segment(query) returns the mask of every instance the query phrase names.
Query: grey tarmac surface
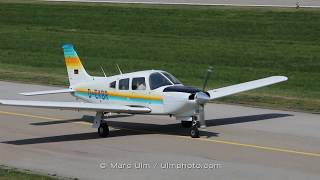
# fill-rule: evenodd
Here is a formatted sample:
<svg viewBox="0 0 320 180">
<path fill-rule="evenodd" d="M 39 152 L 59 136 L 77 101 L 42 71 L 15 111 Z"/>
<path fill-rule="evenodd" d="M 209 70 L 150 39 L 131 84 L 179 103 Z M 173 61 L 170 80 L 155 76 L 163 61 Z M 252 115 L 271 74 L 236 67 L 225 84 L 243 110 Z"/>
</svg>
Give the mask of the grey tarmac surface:
<svg viewBox="0 0 320 180">
<path fill-rule="evenodd" d="M 296 7 L 297 1 L 301 8 L 302 7 L 320 7 L 320 1 L 318 0 L 46 0 L 49 1 L 63 1 L 84 2 L 99 2 L 120 3 L 135 3 L 156 4 L 179 4 L 200 5 L 219 5 L 240 6 L 265 6 L 292 7 Z"/>
<path fill-rule="evenodd" d="M 183 129 L 173 118 L 158 116 L 121 116 L 113 115 L 108 120 L 112 130 L 109 138 L 99 138 L 96 129 L 92 129 L 87 121 L 90 117 L 82 118 L 83 115 L 93 115 L 93 113 L 29 108 L 20 108 L 0 106 L 0 164 L 65 177 L 84 179 L 203 179 L 320 179 L 320 115 L 304 113 L 256 108 L 219 104 L 207 104 L 206 109 L 206 116 L 208 120 L 207 132 L 202 132 L 202 137 L 198 139 L 191 139 L 188 135 L 188 129 Z M 58 89 L 60 87 L 53 87 L 5 82 L 0 82 L 0 99 L 34 99 L 41 100 L 74 101 L 74 97 L 67 95 L 54 95 L 31 97 L 25 97 L 16 94 L 19 92 Z M 125 163 L 132 166 L 128 168 L 113 168 L 114 163 Z M 144 163 L 144 168 L 134 167 L 140 163 Z M 210 165 L 212 169 L 206 168 L 200 169 L 200 166 Z M 166 163 L 170 163 L 172 168 L 168 167 Z M 182 163 L 188 167 L 181 168 Z M 197 167 L 188 169 L 192 166 Z"/>
</svg>

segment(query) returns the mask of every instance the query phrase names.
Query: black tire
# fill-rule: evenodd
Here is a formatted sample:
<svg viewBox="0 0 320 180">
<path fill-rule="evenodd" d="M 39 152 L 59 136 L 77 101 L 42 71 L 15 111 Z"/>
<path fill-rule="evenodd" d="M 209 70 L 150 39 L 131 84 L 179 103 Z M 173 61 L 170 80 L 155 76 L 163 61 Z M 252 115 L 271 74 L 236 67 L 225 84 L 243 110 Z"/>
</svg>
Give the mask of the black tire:
<svg viewBox="0 0 320 180">
<path fill-rule="evenodd" d="M 190 132 L 190 136 L 193 138 L 199 138 L 200 137 L 200 133 L 198 127 L 196 126 L 192 126 Z"/>
<path fill-rule="evenodd" d="M 107 124 L 106 123 L 102 123 L 102 125 L 101 123 L 98 129 L 98 133 L 100 137 L 107 137 L 109 134 L 109 128 Z"/>
<path fill-rule="evenodd" d="M 192 125 L 192 121 L 181 121 L 181 126 L 185 128 L 190 128 Z"/>
</svg>

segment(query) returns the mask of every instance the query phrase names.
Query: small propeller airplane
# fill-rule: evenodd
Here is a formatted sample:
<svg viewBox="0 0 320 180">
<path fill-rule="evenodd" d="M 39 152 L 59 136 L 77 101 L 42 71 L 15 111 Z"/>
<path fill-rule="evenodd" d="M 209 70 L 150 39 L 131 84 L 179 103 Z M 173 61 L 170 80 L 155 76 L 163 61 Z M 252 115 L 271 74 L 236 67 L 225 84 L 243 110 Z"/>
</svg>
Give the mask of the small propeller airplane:
<svg viewBox="0 0 320 180">
<path fill-rule="evenodd" d="M 21 106 L 43 108 L 95 111 L 96 115 L 92 127 L 98 129 L 99 136 L 104 137 L 109 136 L 109 128 L 107 124 L 107 113 L 120 113 L 139 114 L 166 115 L 173 116 L 181 122 L 182 127 L 190 128 L 190 134 L 192 138 L 199 138 L 199 128 L 206 128 L 204 107 L 209 101 L 234 94 L 286 81 L 288 78 L 284 76 L 274 76 L 211 90 L 205 91 L 209 77 L 212 71 L 211 67 L 208 70 L 202 90 L 197 88 L 185 86 L 176 78 L 168 72 L 157 70 L 148 70 L 122 74 L 119 67 L 120 74 L 108 77 L 106 75 L 103 77 L 90 76 L 84 68 L 72 44 L 63 45 L 64 54 L 70 86 L 66 89 L 20 93 L 26 96 L 65 93 L 69 93 L 77 98 L 81 99 L 85 102 L 68 102 L 46 101 L 10 100 L 0 99 L 0 105 L 15 106 Z"/>
</svg>

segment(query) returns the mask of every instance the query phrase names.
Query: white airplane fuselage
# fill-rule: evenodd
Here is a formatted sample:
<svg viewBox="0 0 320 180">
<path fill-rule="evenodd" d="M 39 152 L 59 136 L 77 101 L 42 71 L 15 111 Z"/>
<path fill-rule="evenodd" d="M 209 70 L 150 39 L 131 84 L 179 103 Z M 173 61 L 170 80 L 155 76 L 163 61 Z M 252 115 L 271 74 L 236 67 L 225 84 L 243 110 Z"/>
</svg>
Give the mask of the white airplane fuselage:
<svg viewBox="0 0 320 180">
<path fill-rule="evenodd" d="M 190 93 L 180 92 L 163 92 L 164 89 L 171 86 L 184 86 L 181 84 L 173 84 L 164 86 L 151 90 L 149 78 L 150 74 L 155 73 L 160 73 L 164 71 L 148 70 L 150 71 L 140 71 L 132 73 L 123 74 L 107 77 L 91 77 L 94 79 L 92 81 L 78 84 L 73 87 L 69 87 L 76 91 L 72 94 L 76 97 L 88 102 L 96 103 L 109 104 L 118 104 L 130 106 L 135 106 L 148 107 L 152 111 L 148 114 L 165 115 L 171 115 L 179 117 L 189 117 L 195 114 L 196 104 L 195 100 L 189 100 Z M 145 78 L 145 90 L 133 90 L 133 78 Z M 129 79 L 129 88 L 120 90 L 119 86 L 119 81 L 123 79 Z M 113 88 L 109 87 L 112 82 L 116 82 L 116 86 Z M 166 78 L 165 76 L 162 77 Z"/>
</svg>

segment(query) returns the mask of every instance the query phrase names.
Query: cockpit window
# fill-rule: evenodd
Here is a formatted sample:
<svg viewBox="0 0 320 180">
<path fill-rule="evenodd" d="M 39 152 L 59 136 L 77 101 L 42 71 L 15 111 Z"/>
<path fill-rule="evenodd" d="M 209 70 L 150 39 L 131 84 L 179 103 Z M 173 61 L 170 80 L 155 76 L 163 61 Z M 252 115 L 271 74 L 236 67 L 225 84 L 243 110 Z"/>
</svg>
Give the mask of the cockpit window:
<svg viewBox="0 0 320 180">
<path fill-rule="evenodd" d="M 162 74 L 166 76 L 172 83 L 177 84 L 182 84 L 179 80 L 172 75 L 166 72 L 162 72 Z"/>
<path fill-rule="evenodd" d="M 164 76 L 157 72 L 156 73 L 152 73 L 149 78 L 150 89 L 152 90 L 160 87 L 168 85 L 172 85 L 173 84 L 164 77 Z"/>
<path fill-rule="evenodd" d="M 129 78 L 125 78 L 127 79 L 123 79 L 119 80 L 119 90 L 129 90 Z"/>
</svg>

